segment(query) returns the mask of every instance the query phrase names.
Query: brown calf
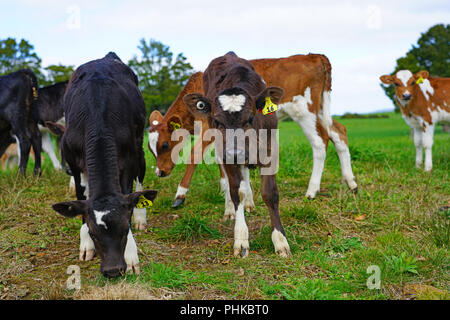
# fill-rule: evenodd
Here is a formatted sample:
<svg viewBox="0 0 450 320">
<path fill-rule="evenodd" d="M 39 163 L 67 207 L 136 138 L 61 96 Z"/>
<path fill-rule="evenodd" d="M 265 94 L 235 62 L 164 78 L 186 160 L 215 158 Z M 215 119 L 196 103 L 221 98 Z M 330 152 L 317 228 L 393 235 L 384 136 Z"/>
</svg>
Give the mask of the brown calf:
<svg viewBox="0 0 450 320">
<path fill-rule="evenodd" d="M 313 169 L 306 196 L 313 199 L 320 188 L 320 181 L 324 167 L 327 145 L 330 138 L 334 143 L 340 160 L 342 175 L 351 190 L 357 191 L 357 186 L 352 171 L 346 129 L 345 127 L 331 118 L 329 109 L 331 85 L 331 66 L 326 56 L 314 54 L 296 55 L 290 57 L 278 59 L 264 59 L 250 60 L 256 71 L 268 85 L 282 87 L 285 93 L 277 112 L 278 119 L 289 116 L 301 126 L 313 149 Z M 150 116 L 149 148 L 156 157 L 156 172 L 158 176 L 168 176 L 175 165 L 171 158 L 172 148 L 179 143 L 171 140 L 171 134 L 175 128 L 174 123 L 179 124 L 193 135 L 194 131 L 194 116 L 187 111 L 181 99 L 186 94 L 194 91 L 203 92 L 202 73 L 198 72 L 191 77 L 183 90 L 169 109 L 164 117 L 158 111 L 154 111 Z M 174 207 L 183 203 L 192 177 L 196 167 L 194 150 L 199 149 L 194 146 L 190 161 L 187 166 L 186 172 L 179 185 L 174 203 Z M 203 140 L 201 136 L 196 143 L 201 145 L 202 154 L 211 142 Z M 227 188 L 223 173 L 221 171 L 221 185 L 226 193 Z M 251 210 L 253 206 L 253 200 L 248 200 L 245 210 Z M 203 132 L 208 129 L 207 124 L 202 123 Z M 224 216 L 228 216 L 231 211 L 226 209 Z"/>
<path fill-rule="evenodd" d="M 210 128 L 215 127 L 220 134 L 215 141 L 216 157 L 224 162 L 223 166 L 228 184 L 236 218 L 234 234 L 234 254 L 238 256 L 242 249 L 242 256 L 247 258 L 249 251 L 248 228 L 245 222 L 244 209 L 244 202 L 249 193 L 247 189 L 249 185 L 249 165 L 254 164 L 264 168 L 273 165 L 274 158 L 278 155 L 270 135 L 276 134 L 271 131 L 276 130 L 278 121 L 275 113 L 264 115 L 258 111 L 263 109 L 266 99 L 270 98 L 275 104 L 279 103 L 284 91 L 278 87 L 267 87 L 261 77 L 255 72 L 251 63 L 238 57 L 231 52 L 213 60 L 206 69 L 203 77 L 205 96 L 200 93 L 191 93 L 184 96 L 183 100 L 190 111 L 197 118 L 207 119 Z M 272 240 L 277 254 L 284 257 L 290 256 L 290 250 L 280 218 L 278 205 L 279 199 L 275 172 L 264 174 L 261 168 L 261 176 L 262 184 L 261 191 L 262 197 L 270 212 L 272 231 Z M 234 146 L 234 137 L 229 138 L 228 133 L 230 129 L 234 132 L 254 133 L 258 140 L 251 140 L 244 146 Z M 255 148 L 256 153 L 270 155 L 270 162 L 263 164 L 259 156 L 254 163 L 249 162 L 251 147 Z M 262 143 L 260 135 L 264 132 L 268 140 Z"/>
<path fill-rule="evenodd" d="M 423 71 L 413 74 L 408 70 L 400 70 L 394 75 L 384 75 L 379 78 L 384 84 L 395 85 L 395 100 L 401 111 L 403 117 L 406 122 L 414 131 L 414 141 L 416 149 L 416 167 L 421 167 L 423 160 L 423 147 L 425 150 L 425 161 L 424 170 L 429 172 L 432 168 L 432 148 L 435 124 L 441 122 L 450 122 L 450 78 L 429 77 L 428 71 Z"/>
</svg>

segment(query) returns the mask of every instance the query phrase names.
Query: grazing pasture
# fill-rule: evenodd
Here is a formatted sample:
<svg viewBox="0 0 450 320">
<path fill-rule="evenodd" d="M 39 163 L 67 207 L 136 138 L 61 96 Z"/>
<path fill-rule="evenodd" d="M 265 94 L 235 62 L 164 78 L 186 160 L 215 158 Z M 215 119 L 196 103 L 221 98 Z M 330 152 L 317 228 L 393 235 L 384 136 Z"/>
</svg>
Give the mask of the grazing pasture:
<svg viewBox="0 0 450 320">
<path fill-rule="evenodd" d="M 441 125 L 436 128 L 433 155 L 433 171 L 429 173 L 414 168 L 415 150 L 407 126 L 399 114 L 388 113 L 389 118 L 367 119 L 339 119 L 347 127 L 353 168 L 360 191 L 354 196 L 342 182 L 338 158 L 330 143 L 319 196 L 313 200 L 305 199 L 305 195 L 312 166 L 312 151 L 296 122 L 280 122 L 280 167 L 277 178 L 280 195 L 280 213 L 293 256 L 287 259 L 280 258 L 273 252 L 269 214 L 261 199 L 259 172 L 251 171 L 251 178 L 256 210 L 246 216 L 250 239 L 250 255 L 245 259 L 233 257 L 233 222 L 222 222 L 225 201 L 220 193 L 218 166 L 214 165 L 200 165 L 195 174 L 184 206 L 175 210 L 170 206 L 186 165 L 178 165 L 168 178 L 158 178 L 154 173 L 154 158 L 146 147 L 147 172 L 143 185 L 145 189 L 156 189 L 160 192 L 148 217 L 147 231 L 133 231 L 139 250 L 141 273 L 108 281 L 98 270 L 98 257 L 88 262 L 78 261 L 79 231 L 82 219 L 65 219 L 52 210 L 51 204 L 76 197 L 68 192 L 69 176 L 54 170 L 48 158 L 44 161 L 42 177 L 16 175 L 16 170 L 0 173 L 0 299 L 103 299 L 149 299 L 403 299 L 449 299 L 450 281 L 449 239 L 450 235 L 450 135 L 442 132 Z M 81 267 L 81 291 L 66 290 L 67 268 L 70 264 Z M 370 265 L 378 265 L 381 271 L 381 289 L 368 290 L 366 283 L 369 275 L 366 271 Z"/>
</svg>

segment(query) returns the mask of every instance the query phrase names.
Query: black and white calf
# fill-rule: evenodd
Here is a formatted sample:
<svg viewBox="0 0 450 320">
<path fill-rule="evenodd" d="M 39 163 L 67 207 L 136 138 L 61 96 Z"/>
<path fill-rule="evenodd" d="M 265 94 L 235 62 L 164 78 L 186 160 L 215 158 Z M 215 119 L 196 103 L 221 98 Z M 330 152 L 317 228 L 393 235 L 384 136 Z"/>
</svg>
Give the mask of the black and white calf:
<svg viewBox="0 0 450 320">
<path fill-rule="evenodd" d="M 95 250 L 101 258 L 101 272 L 108 277 L 118 277 L 128 269 L 139 273 L 137 247 L 130 228 L 132 211 L 143 197 L 153 202 L 158 191 L 153 190 L 142 190 L 142 183 L 145 173 L 145 159 L 142 145 L 145 121 L 145 105 L 138 87 L 137 77 L 128 66 L 123 63 L 115 53 L 109 53 L 103 58 L 89 62 L 76 69 L 69 82 L 64 101 L 64 107 L 66 119 L 66 128 L 61 141 L 62 153 L 68 164 L 75 180 L 77 201 L 60 202 L 53 205 L 53 209 L 67 217 L 83 216 L 83 224 L 80 231 L 80 260 L 88 260 L 92 258 Z M 137 192 L 131 193 L 135 179 Z M 82 180 L 85 181 L 86 188 L 82 187 Z"/>
<path fill-rule="evenodd" d="M 35 162 L 34 173 L 38 175 L 41 171 L 41 134 L 38 128 L 39 113 L 35 102 L 38 97 L 38 83 L 35 75 L 30 69 L 23 69 L 16 72 L 0 77 L 0 157 L 12 142 L 17 141 L 20 159 L 19 162 L 19 172 L 25 175 L 30 150 L 32 145 L 35 155 Z"/>
</svg>

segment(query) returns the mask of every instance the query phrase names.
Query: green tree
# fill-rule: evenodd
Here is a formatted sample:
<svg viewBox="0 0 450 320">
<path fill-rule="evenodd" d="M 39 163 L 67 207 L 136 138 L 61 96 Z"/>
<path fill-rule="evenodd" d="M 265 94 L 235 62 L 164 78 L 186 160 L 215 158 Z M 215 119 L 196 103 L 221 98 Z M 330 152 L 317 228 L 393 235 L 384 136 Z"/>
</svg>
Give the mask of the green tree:
<svg viewBox="0 0 450 320">
<path fill-rule="evenodd" d="M 74 71 L 74 66 L 68 65 L 70 66 L 61 65 L 63 64 L 60 64 L 56 65 L 50 65 L 47 67 L 43 69 L 46 70 L 47 74 L 45 81 L 44 81 L 40 83 L 43 87 L 45 85 L 50 85 L 59 82 L 68 81 Z"/>
<path fill-rule="evenodd" d="M 151 38 L 148 43 L 142 38 L 138 47 L 141 52 L 139 57 L 135 55 L 128 63 L 131 68 L 135 71 L 139 79 L 139 85 L 145 101 L 148 112 L 156 109 L 165 112 L 170 105 L 174 101 L 193 71 L 192 67 L 184 55 L 180 52 L 174 59 L 174 55 L 168 46 Z"/>
<path fill-rule="evenodd" d="M 41 66 L 41 60 L 39 56 L 34 51 L 34 46 L 29 43 L 28 41 L 23 39 L 18 42 L 14 38 L 10 38 L 0 40 L 0 75 L 4 75 L 18 70 L 24 68 L 29 68 L 35 73 L 39 80 L 43 80 L 44 76 L 40 70 Z"/>
<path fill-rule="evenodd" d="M 405 56 L 398 59 L 397 58 L 395 70 L 390 74 L 392 75 L 400 70 L 407 69 L 414 73 L 415 73 L 421 70 L 426 70 L 433 76 L 450 77 L 450 25 L 439 24 L 432 27 L 424 33 L 422 33 L 416 45 L 413 45 L 411 49 L 407 52 Z M 395 89 L 391 86 L 387 86 L 380 84 L 387 96 L 393 101 L 397 112 L 398 108 L 394 101 Z"/>
</svg>

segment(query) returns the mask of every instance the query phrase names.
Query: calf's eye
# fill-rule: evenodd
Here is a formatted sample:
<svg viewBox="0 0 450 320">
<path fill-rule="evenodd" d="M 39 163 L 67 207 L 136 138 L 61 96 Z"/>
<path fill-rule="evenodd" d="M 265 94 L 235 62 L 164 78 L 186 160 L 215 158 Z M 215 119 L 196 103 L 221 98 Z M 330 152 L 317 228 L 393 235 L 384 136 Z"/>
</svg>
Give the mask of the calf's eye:
<svg viewBox="0 0 450 320">
<path fill-rule="evenodd" d="M 168 150 L 169 146 L 168 142 L 164 142 L 162 146 L 162 150 L 164 151 Z"/>
<path fill-rule="evenodd" d="M 202 101 L 198 101 L 196 105 L 197 109 L 202 110 L 205 108 L 206 104 Z"/>
</svg>

